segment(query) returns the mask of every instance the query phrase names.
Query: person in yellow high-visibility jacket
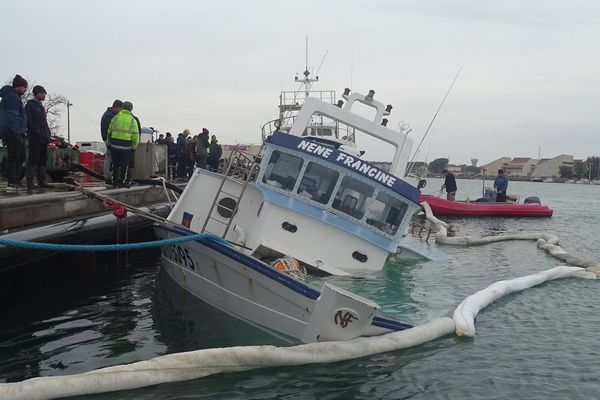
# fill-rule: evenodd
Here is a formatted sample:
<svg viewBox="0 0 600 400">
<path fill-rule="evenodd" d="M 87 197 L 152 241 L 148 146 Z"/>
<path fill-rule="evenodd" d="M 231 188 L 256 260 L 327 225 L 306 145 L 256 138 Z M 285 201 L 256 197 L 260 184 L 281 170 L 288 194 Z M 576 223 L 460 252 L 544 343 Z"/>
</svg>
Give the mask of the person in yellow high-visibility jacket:
<svg viewBox="0 0 600 400">
<path fill-rule="evenodd" d="M 137 148 L 139 141 L 139 127 L 137 122 L 132 113 L 133 105 L 130 101 L 123 102 L 123 109 L 111 119 L 107 134 L 107 143 L 110 147 L 112 157 L 113 187 L 129 187 L 125 182 L 125 178 L 130 158 L 133 152 Z"/>
</svg>

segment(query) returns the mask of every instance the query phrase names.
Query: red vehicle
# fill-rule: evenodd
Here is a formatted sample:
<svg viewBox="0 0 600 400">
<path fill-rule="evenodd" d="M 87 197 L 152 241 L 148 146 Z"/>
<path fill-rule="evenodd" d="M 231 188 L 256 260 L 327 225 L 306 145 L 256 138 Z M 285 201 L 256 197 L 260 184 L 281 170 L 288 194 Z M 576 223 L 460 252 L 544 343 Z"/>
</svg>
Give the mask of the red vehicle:
<svg viewBox="0 0 600 400">
<path fill-rule="evenodd" d="M 420 195 L 420 202 L 426 201 L 430 206 L 435 215 L 479 216 L 527 217 L 551 217 L 553 213 L 552 209 L 539 203 L 486 202 L 449 201 L 442 198 L 430 195 Z"/>
</svg>

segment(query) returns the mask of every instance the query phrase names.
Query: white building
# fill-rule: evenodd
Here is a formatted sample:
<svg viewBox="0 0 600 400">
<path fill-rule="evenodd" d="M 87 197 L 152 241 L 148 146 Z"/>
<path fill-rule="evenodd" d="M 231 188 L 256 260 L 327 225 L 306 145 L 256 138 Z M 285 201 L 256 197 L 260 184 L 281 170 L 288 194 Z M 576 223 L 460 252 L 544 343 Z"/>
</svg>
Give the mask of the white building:
<svg viewBox="0 0 600 400">
<path fill-rule="evenodd" d="M 549 159 L 541 159 L 534 168 L 531 174 L 531 177 L 538 178 L 547 178 L 560 177 L 560 167 L 563 166 L 573 168 L 574 157 L 571 155 L 567 155 L 563 154 L 556 157 Z"/>
<path fill-rule="evenodd" d="M 481 169 L 481 175 L 488 176 L 495 176 L 499 168 L 505 170 L 511 161 L 512 159 L 509 157 L 502 157 L 482 166 Z"/>
</svg>

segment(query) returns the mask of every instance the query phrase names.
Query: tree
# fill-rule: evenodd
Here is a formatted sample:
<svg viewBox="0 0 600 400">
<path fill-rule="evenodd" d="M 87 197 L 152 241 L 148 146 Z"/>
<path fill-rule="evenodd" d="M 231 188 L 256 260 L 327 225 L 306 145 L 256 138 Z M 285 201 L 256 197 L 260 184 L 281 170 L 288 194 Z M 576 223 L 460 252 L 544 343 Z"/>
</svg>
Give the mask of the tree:
<svg viewBox="0 0 600 400">
<path fill-rule="evenodd" d="M 587 164 L 581 161 L 577 160 L 575 160 L 573 165 L 573 169 L 572 173 L 577 179 L 581 179 L 583 177 L 587 177 Z"/>
<path fill-rule="evenodd" d="M 480 173 L 481 168 L 480 167 L 469 165 L 471 166 L 465 166 L 463 173 L 466 175 L 476 175 Z"/>
<path fill-rule="evenodd" d="M 573 171 L 573 167 L 563 165 L 559 167 L 559 174 L 561 178 L 566 179 L 570 179 L 574 175 Z"/>
<path fill-rule="evenodd" d="M 408 162 L 406 171 L 409 173 L 419 176 L 423 176 L 427 174 L 428 170 L 428 164 L 424 162 L 418 161 L 414 161 L 416 162 Z"/>
<path fill-rule="evenodd" d="M 593 180 L 593 179 L 597 179 L 600 175 L 600 157 L 595 156 L 591 156 L 586 159 L 585 164 L 587 168 L 587 172 L 586 170 L 587 175 L 584 177 L 588 178 L 588 177 Z"/>
<path fill-rule="evenodd" d="M 449 161 L 449 159 L 445 158 L 439 158 L 434 160 L 429 163 L 429 167 L 431 172 L 436 174 L 440 174 L 444 168 L 445 167 L 446 167 Z"/>
</svg>

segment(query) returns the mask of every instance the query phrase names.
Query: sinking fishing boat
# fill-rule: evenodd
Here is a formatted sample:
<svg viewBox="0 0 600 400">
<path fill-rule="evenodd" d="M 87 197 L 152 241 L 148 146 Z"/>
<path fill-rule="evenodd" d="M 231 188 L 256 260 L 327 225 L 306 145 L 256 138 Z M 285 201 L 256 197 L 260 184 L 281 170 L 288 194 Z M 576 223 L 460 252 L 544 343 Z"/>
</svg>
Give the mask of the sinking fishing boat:
<svg viewBox="0 0 600 400">
<path fill-rule="evenodd" d="M 475 216 L 522 217 L 551 217 L 554 210 L 537 202 L 527 202 L 523 203 L 509 202 L 481 202 L 451 201 L 431 195 L 425 195 L 421 194 L 420 200 L 428 203 L 435 215 Z"/>
<path fill-rule="evenodd" d="M 280 123 L 273 125 L 274 131 L 264 136 L 262 152 L 257 155 L 238 150 L 232 152 L 222 174 L 197 168 L 168 218 L 174 226 L 160 224 L 155 227 L 156 236 L 163 239 L 202 233 L 210 234 L 206 239 L 195 240 L 162 249 L 162 259 L 165 270 L 178 283 L 195 296 L 221 310 L 258 327 L 304 342 L 347 339 L 405 329 L 412 325 L 382 315 L 376 303 L 326 283 L 315 286 L 303 282 L 304 273 L 354 275 L 381 270 L 389 257 L 430 258 L 428 246 L 405 237 L 411 217 L 420 211 L 420 190 L 402 179 L 413 142 L 405 134 L 386 127 L 391 108 L 374 99 L 374 90 L 367 94 L 353 93 L 348 89 L 336 105 L 307 95 L 288 129 Z M 389 172 L 361 158 L 361 153 L 347 135 L 340 137 L 341 127 L 354 136 L 358 131 L 392 145 L 395 150 Z M 374 118 L 368 119 L 353 112 L 351 107 L 359 103 L 375 109 Z"/>
</svg>

